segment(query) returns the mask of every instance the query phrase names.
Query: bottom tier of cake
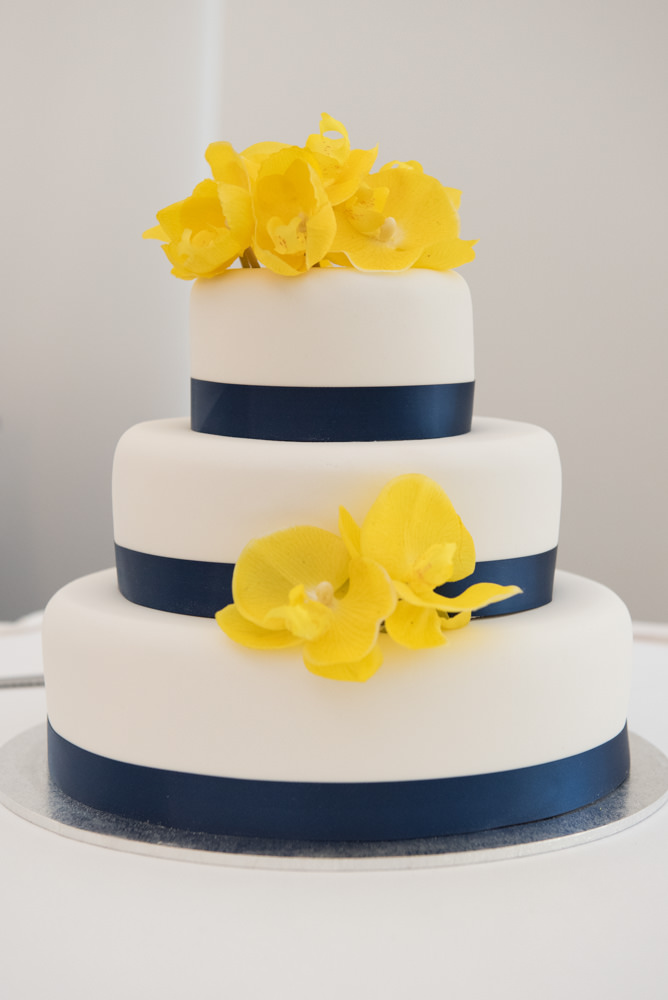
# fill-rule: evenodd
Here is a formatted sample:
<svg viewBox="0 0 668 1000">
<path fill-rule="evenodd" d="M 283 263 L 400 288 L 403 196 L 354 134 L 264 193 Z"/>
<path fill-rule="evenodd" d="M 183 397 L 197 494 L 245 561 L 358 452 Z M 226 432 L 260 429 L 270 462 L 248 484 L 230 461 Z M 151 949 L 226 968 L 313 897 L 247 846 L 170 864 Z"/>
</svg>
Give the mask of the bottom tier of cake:
<svg viewBox="0 0 668 1000">
<path fill-rule="evenodd" d="M 298 651 L 256 652 L 232 644 L 212 620 L 166 613 L 131 604 L 119 594 L 113 569 L 74 581 L 51 599 L 44 621 L 44 654 L 49 720 L 49 752 L 52 777 L 65 793 L 95 808 L 168 826 L 232 835 L 313 840 L 388 840 L 462 833 L 542 819 L 589 804 L 618 786 L 629 771 L 625 722 L 630 688 L 631 626 L 625 606 L 608 588 L 579 577 L 558 572 L 553 603 L 530 612 L 481 620 L 449 635 L 446 647 L 413 653 L 386 642 L 382 669 L 365 684 L 330 681 L 308 673 Z"/>
</svg>

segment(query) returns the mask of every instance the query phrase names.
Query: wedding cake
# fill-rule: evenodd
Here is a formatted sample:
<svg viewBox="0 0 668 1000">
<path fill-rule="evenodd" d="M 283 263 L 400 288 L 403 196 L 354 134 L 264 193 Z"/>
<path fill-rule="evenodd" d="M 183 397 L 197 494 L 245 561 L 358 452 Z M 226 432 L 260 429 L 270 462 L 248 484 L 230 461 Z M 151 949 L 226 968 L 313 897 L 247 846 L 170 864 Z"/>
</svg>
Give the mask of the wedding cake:
<svg viewBox="0 0 668 1000">
<path fill-rule="evenodd" d="M 473 416 L 473 319 L 468 286 L 454 267 L 473 258 L 472 242 L 458 238 L 458 192 L 443 187 L 411 160 L 370 173 L 376 151 L 352 150 L 342 124 L 326 116 L 304 148 L 262 142 L 239 155 L 223 142 L 206 151 L 213 174 L 190 198 L 157 214 L 160 225 L 146 235 L 161 239 L 176 276 L 195 280 L 191 297 L 191 419 L 160 419 L 134 426 L 118 442 L 112 480 L 116 567 L 75 581 L 53 596 L 44 619 L 50 774 L 62 791 L 87 805 L 125 817 L 183 829 L 238 836 L 323 841 L 383 841 L 467 833 L 546 818 L 590 804 L 619 786 L 629 771 L 626 719 L 630 684 L 631 628 L 623 602 L 602 585 L 555 569 L 561 498 L 559 454 L 550 434 L 529 424 Z"/>
</svg>

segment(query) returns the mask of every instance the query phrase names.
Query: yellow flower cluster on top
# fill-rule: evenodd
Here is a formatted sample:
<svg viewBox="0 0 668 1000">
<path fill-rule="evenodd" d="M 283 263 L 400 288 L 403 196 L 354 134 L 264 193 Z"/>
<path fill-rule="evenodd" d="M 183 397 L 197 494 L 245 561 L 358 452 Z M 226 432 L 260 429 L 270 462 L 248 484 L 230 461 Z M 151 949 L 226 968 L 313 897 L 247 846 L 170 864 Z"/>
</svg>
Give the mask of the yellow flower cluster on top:
<svg viewBox="0 0 668 1000">
<path fill-rule="evenodd" d="M 263 265 L 277 273 L 290 276 L 303 273 L 315 266 L 343 265 L 364 271 L 401 271 L 414 267 L 448 270 L 474 259 L 474 242 L 459 238 L 459 191 L 445 187 L 414 161 L 389 163 L 371 174 L 378 150 L 352 150 L 344 124 L 323 113 L 318 134 L 309 135 L 304 148 L 275 142 L 258 143 L 238 154 L 228 142 L 211 143 L 205 154 L 213 176 L 197 184 L 191 196 L 157 212 L 158 225 L 146 231 L 143 237 L 161 240 L 175 276 L 187 280 L 219 275 L 238 259 L 246 266 Z"/>
<path fill-rule="evenodd" d="M 423 474 L 408 474 L 390 481 L 381 491 L 360 527 L 343 507 L 339 513 L 340 536 L 312 525 L 289 528 L 250 542 L 239 556 L 233 575 L 233 602 L 215 615 L 220 628 L 233 640 L 252 649 L 276 649 L 301 646 L 305 666 L 313 673 L 336 680 L 365 681 L 381 666 L 382 657 L 378 639 L 382 625 L 392 641 L 413 651 L 445 644 L 445 632 L 468 625 L 473 611 L 520 593 L 519 587 L 484 583 L 473 584 L 457 597 L 448 598 L 435 591 L 446 582 L 466 579 L 475 568 L 475 552 L 472 538 L 442 488 Z"/>
</svg>

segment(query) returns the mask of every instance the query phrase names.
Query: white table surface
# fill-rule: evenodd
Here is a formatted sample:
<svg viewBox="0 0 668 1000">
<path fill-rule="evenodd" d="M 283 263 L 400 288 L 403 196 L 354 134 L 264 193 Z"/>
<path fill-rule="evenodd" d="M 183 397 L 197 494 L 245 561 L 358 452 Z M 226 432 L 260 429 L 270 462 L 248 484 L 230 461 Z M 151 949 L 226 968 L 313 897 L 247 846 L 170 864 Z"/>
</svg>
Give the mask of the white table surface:
<svg viewBox="0 0 668 1000">
<path fill-rule="evenodd" d="M 446 997 L 455 1000 L 557 1000 L 586 998 L 665 1000 L 668 991 L 668 805 L 640 824 L 597 842 L 553 853 L 468 866 L 389 872 L 296 872 L 228 868 L 145 857 L 77 842 L 36 827 L 0 806 L 1 893 L 0 916 L 0 996 L 5 1000 L 141 998 L 255 1000 L 421 1000 Z M 640 627 L 636 649 L 636 670 L 629 726 L 668 754 L 668 629 Z M 45 719 L 45 700 L 42 688 L 0 689 L 0 743 Z M 38 635 L 30 622 L 20 631 L 0 627 L 0 675 L 40 670 Z"/>
</svg>

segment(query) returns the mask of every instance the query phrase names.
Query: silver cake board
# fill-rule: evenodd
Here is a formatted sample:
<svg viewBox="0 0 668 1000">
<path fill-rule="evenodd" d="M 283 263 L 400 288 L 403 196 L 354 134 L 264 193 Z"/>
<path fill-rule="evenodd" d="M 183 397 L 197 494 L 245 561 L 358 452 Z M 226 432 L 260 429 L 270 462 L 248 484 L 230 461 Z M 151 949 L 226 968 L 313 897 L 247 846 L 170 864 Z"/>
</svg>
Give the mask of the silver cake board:
<svg viewBox="0 0 668 1000">
<path fill-rule="evenodd" d="M 619 789 L 591 805 L 552 819 L 472 834 L 401 841 L 329 843 L 254 839 L 188 832 L 125 819 L 84 806 L 65 795 L 51 781 L 48 775 L 45 726 L 36 726 L 19 735 L 0 749 L 0 802 L 22 818 L 62 836 L 111 849 L 175 860 L 238 867 L 325 871 L 413 869 L 489 862 L 560 850 L 595 841 L 631 827 L 657 811 L 668 798 L 668 759 L 656 747 L 636 734 L 630 733 L 631 774 Z"/>
</svg>

